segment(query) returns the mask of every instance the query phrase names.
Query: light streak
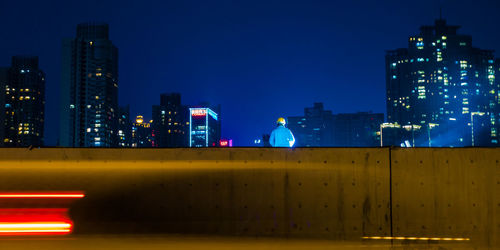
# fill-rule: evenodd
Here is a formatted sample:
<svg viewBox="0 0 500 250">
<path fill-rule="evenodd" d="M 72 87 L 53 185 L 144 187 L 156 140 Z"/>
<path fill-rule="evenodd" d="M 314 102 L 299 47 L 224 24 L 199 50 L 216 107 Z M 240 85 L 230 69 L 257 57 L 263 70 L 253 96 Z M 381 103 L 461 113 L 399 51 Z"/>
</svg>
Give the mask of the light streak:
<svg viewBox="0 0 500 250">
<path fill-rule="evenodd" d="M 82 198 L 86 196 L 82 193 L 0 193 L 0 198 Z"/>
<path fill-rule="evenodd" d="M 37 207 L 52 204 L 52 205 L 61 205 L 61 199 L 65 204 L 68 199 L 72 201 L 75 199 L 84 198 L 86 194 L 76 191 L 67 191 L 39 192 L 35 191 L 33 192 L 16 192 L 0 193 L 3 208 L 0 208 L 0 236 L 40 235 L 58 235 L 71 234 L 73 227 L 73 223 L 68 215 L 68 208 L 51 208 Z M 32 199 L 29 203 L 27 199 Z M 36 207 L 26 207 L 27 205 Z M 15 206 L 22 206 L 18 208 Z"/>
<path fill-rule="evenodd" d="M 471 239 L 469 238 L 463 238 L 455 237 L 457 238 L 450 237 L 446 237 L 442 238 L 438 237 L 403 237 L 399 236 L 395 237 L 385 236 L 366 236 L 361 238 L 363 239 L 378 240 L 382 239 L 383 240 L 417 240 L 426 241 L 430 240 L 435 241 L 468 241 Z"/>
<path fill-rule="evenodd" d="M 71 223 L 61 222 L 34 222 L 30 223 L 0 223 L 0 235 L 19 235 L 40 234 L 69 234 L 71 231 L 73 226 Z"/>
</svg>

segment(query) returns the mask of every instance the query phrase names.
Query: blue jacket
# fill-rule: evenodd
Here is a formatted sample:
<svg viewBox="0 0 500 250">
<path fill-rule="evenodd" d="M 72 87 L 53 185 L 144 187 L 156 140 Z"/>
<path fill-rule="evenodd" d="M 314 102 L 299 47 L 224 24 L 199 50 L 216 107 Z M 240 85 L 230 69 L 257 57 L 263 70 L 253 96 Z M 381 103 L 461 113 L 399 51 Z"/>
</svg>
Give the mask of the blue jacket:
<svg viewBox="0 0 500 250">
<path fill-rule="evenodd" d="M 273 130 L 270 136 L 270 141 L 271 146 L 276 147 L 291 147 L 294 145 L 295 139 L 291 131 L 287 128 L 281 125 L 279 126 Z"/>
</svg>

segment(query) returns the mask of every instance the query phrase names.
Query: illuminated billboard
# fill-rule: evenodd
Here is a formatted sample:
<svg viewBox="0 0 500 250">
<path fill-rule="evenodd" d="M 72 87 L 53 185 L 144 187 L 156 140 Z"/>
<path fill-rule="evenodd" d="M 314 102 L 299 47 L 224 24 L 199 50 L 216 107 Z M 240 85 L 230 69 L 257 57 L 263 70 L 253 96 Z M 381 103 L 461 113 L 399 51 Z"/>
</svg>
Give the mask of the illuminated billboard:
<svg viewBox="0 0 500 250">
<path fill-rule="evenodd" d="M 196 108 L 194 109 L 190 109 L 191 115 L 192 116 L 206 116 L 207 112 L 207 110 L 205 109 L 200 108 Z"/>
</svg>

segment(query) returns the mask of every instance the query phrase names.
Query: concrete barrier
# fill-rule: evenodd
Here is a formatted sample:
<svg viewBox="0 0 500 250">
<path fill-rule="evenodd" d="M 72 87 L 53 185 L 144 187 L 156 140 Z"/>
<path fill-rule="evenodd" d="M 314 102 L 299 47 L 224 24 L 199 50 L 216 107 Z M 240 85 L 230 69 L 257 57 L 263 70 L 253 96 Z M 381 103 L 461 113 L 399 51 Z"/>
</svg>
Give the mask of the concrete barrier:
<svg viewBox="0 0 500 250">
<path fill-rule="evenodd" d="M 437 237 L 469 237 L 474 242 L 491 246 L 500 246 L 500 149 L 474 148 L 453 149 L 449 148 L 419 148 L 415 149 L 391 149 L 392 167 L 393 234 L 398 235 L 408 235 L 424 237 L 431 235 Z"/>
<path fill-rule="evenodd" d="M 80 190 L 86 192 L 86 197 L 75 203 L 70 212 L 75 223 L 75 233 L 178 233 L 193 234 L 322 238 L 336 240 L 359 240 L 364 236 L 468 237 L 476 244 L 498 246 L 500 205 L 499 192 L 500 182 L 498 161 L 500 149 L 400 149 L 378 148 L 307 148 L 287 149 L 265 148 L 161 149 L 76 149 L 45 148 L 41 149 L 0 149 L 0 191 Z"/>
</svg>

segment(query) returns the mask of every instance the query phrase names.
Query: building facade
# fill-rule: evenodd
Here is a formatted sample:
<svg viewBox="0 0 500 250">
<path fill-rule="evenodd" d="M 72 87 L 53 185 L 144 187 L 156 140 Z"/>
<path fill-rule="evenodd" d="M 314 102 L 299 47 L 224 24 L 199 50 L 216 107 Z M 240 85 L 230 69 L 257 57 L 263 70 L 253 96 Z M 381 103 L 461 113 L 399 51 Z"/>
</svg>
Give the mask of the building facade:
<svg viewBox="0 0 500 250">
<path fill-rule="evenodd" d="M 76 38 L 63 40 L 62 59 L 61 94 L 60 115 L 60 145 L 67 147 L 113 147 L 118 146 L 118 50 L 108 38 L 109 29 L 107 24 L 84 23 L 78 25 Z"/>
<path fill-rule="evenodd" d="M 189 108 L 189 147 L 218 147 L 221 137 L 221 126 L 219 114 L 210 108 L 204 107 L 197 107 L 195 108 Z"/>
<path fill-rule="evenodd" d="M 379 147 L 380 137 L 378 133 L 380 126 L 384 121 L 384 114 L 380 113 L 364 112 L 358 112 L 356 113 L 342 113 L 334 115 L 333 124 L 333 145 L 337 147 Z"/>
<path fill-rule="evenodd" d="M 447 25 L 445 20 L 439 18 L 433 26 L 422 26 L 418 34 L 408 38 L 408 48 L 387 51 L 386 59 L 387 119 L 389 123 L 404 125 L 419 125 L 425 130 L 430 130 L 437 135 L 433 139 L 433 146 L 493 146 L 498 145 L 499 101 L 499 84 L 495 77 L 496 72 L 494 56 L 492 51 L 479 49 L 472 46 L 472 36 L 457 34 L 458 26 Z"/>
<path fill-rule="evenodd" d="M 144 120 L 143 116 L 139 115 L 140 116 L 137 116 L 135 121 L 132 125 L 131 136 L 131 147 L 144 148 L 146 148 L 155 147 L 154 134 L 154 133 L 151 126 L 152 121 L 148 122 Z"/>
<path fill-rule="evenodd" d="M 178 93 L 166 93 L 160 95 L 160 105 L 154 105 L 152 108 L 152 112 L 153 122 L 152 126 L 155 132 L 156 143 L 157 147 L 188 147 L 189 145 L 188 131 L 189 125 L 189 112 L 187 107 L 181 104 L 181 95 Z"/>
<path fill-rule="evenodd" d="M 288 117 L 287 126 L 292 132 L 296 140 L 295 147 L 323 147 L 332 146 L 335 144 L 333 140 L 333 122 L 334 118 L 332 112 L 328 110 L 324 110 L 323 103 L 314 103 L 314 107 L 308 107 L 304 109 L 304 116 L 296 116 Z"/>
<path fill-rule="evenodd" d="M 6 68 L 0 69 L 0 84 L 2 87 L 2 95 L 0 102 L 2 103 L 3 111 L 0 117 L 2 122 L 2 134 L 1 132 L 3 146 L 14 147 L 37 146 L 43 146 L 45 102 L 45 74 L 38 66 L 38 57 L 30 56 L 14 56 L 12 59 L 12 64 L 10 68 Z"/>
<path fill-rule="evenodd" d="M 378 133 L 380 125 L 384 122 L 384 115 L 380 113 L 363 112 L 353 113 L 333 114 L 332 111 L 325 110 L 322 103 L 315 103 L 313 107 L 304 109 L 304 116 L 300 116 L 288 117 L 288 127 L 293 133 L 295 137 L 297 147 L 373 147 L 379 145 L 379 135 Z"/>
<path fill-rule="evenodd" d="M 119 107 L 118 118 L 118 147 L 131 147 L 132 129 L 132 123 L 130 119 L 130 108 L 127 104 L 127 106 Z"/>
</svg>

